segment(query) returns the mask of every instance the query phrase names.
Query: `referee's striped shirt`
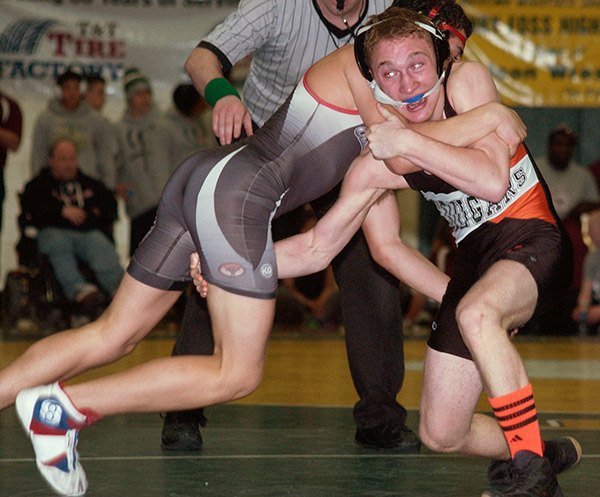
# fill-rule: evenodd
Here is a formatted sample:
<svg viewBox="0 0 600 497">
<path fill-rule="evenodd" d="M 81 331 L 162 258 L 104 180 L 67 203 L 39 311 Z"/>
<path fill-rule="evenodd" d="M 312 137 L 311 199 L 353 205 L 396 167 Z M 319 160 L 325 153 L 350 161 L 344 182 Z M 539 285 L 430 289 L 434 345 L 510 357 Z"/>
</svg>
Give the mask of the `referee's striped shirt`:
<svg viewBox="0 0 600 497">
<path fill-rule="evenodd" d="M 341 31 L 330 24 L 321 16 L 315 0 L 241 0 L 238 9 L 217 26 L 199 45 L 214 50 L 220 59 L 225 71 L 248 54 L 253 53 L 250 69 L 244 84 L 243 99 L 254 121 L 261 126 L 286 99 L 304 73 L 313 63 L 336 49 L 352 41 L 352 35 L 347 31 Z M 390 4 L 390 0 L 365 0 L 367 8 L 360 22 L 364 23 L 370 15 L 381 12 Z"/>
</svg>

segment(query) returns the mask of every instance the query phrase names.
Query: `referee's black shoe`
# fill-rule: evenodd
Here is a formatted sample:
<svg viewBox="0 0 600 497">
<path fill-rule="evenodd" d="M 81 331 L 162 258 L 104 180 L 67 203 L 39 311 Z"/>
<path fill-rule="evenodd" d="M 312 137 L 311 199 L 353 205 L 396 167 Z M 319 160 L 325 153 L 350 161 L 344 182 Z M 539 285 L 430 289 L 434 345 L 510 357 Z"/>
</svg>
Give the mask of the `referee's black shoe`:
<svg viewBox="0 0 600 497">
<path fill-rule="evenodd" d="M 355 438 L 356 443 L 366 448 L 373 449 L 387 450 L 401 452 L 414 453 L 419 452 L 421 446 L 421 442 L 417 435 L 404 424 L 396 423 L 383 424 L 367 428 L 358 427 L 356 431 Z"/>
<path fill-rule="evenodd" d="M 170 412 L 165 415 L 161 439 L 161 446 L 164 450 L 175 451 L 196 451 L 201 449 L 203 442 L 199 427 L 206 425 L 206 418 L 204 417 L 202 409 L 193 409 L 195 410 Z"/>
</svg>

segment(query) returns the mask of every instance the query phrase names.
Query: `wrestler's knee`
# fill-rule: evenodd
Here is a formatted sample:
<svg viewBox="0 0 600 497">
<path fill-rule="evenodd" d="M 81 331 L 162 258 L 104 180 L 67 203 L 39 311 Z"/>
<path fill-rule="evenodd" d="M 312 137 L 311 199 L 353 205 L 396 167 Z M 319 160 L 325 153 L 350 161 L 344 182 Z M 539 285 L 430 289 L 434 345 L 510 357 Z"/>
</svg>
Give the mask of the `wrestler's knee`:
<svg viewBox="0 0 600 497">
<path fill-rule="evenodd" d="M 221 373 L 221 390 L 226 397 L 226 401 L 236 400 L 247 396 L 251 394 L 257 389 L 261 382 L 263 377 L 263 367 L 258 365 L 242 367 L 238 365 L 234 368 L 223 367 Z"/>
<path fill-rule="evenodd" d="M 419 426 L 419 436 L 423 444 L 431 450 L 440 453 L 454 453 L 460 451 L 464 438 L 464 433 L 448 423 L 444 422 L 443 416 L 437 415 L 421 415 Z"/>
<path fill-rule="evenodd" d="M 106 310 L 97 320 L 81 328 L 80 332 L 89 336 L 95 343 L 90 353 L 94 355 L 99 356 L 102 361 L 109 361 L 118 359 L 132 352 L 143 336 L 143 335 L 129 330 L 123 325 L 117 325 L 114 321 L 110 319 L 110 315 Z"/>
<path fill-rule="evenodd" d="M 462 300 L 457 307 L 456 313 L 456 317 L 460 331 L 464 341 L 471 351 L 473 347 L 475 347 L 485 339 L 485 334 L 493 329 L 498 319 L 497 313 L 494 306 L 484 298 L 478 298 L 467 297 Z"/>
</svg>

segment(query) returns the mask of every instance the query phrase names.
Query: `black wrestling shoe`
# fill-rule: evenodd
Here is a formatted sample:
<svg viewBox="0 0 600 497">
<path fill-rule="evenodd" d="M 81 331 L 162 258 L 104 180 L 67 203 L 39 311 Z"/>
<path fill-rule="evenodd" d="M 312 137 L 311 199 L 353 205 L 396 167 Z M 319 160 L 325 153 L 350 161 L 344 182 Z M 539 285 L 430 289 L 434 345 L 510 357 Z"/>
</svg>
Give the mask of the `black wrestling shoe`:
<svg viewBox="0 0 600 497">
<path fill-rule="evenodd" d="M 544 457 L 547 458 L 553 470 L 555 475 L 557 475 L 573 467 L 580 461 L 582 453 L 581 447 L 578 441 L 571 437 L 566 436 L 556 439 L 545 441 Z M 494 488 L 500 489 L 511 484 L 510 461 L 495 460 L 491 462 L 488 468 L 488 477 L 490 482 Z"/>
<path fill-rule="evenodd" d="M 164 450 L 175 451 L 196 451 L 201 449 L 203 442 L 199 427 L 205 426 L 206 422 L 202 409 L 194 409 L 196 410 L 170 412 L 166 414 L 163 427 L 161 441 L 161 446 Z"/>
<path fill-rule="evenodd" d="M 511 481 L 509 485 L 504 485 L 503 488 L 495 487 L 483 492 L 482 497 L 565 497 L 559 485 L 548 459 L 528 451 L 518 451 L 510 462 L 510 469 Z"/>
<path fill-rule="evenodd" d="M 420 450 L 421 442 L 417 435 L 404 424 L 395 423 L 391 424 L 383 424 L 368 428 L 357 428 L 355 436 L 355 440 L 357 444 L 370 449 L 375 449 L 392 450 L 400 452 L 417 452 Z"/>
</svg>

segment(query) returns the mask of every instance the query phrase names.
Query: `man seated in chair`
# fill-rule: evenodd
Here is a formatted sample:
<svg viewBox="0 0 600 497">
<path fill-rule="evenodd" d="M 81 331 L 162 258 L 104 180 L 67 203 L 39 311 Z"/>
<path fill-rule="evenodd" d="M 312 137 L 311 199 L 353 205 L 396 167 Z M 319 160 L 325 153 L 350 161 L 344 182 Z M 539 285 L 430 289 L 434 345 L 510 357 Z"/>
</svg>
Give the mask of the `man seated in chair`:
<svg viewBox="0 0 600 497">
<path fill-rule="evenodd" d="M 27 184 L 21 198 L 21 205 L 28 224 L 38 229 L 37 242 L 39 252 L 47 256 L 59 284 L 68 300 L 81 305 L 81 311 L 93 318 L 109 297 L 113 295 L 123 275 L 123 269 L 119 261 L 115 247 L 106 232 L 106 227 L 112 225 L 117 216 L 117 205 L 114 196 L 103 183 L 84 174 L 79 170 L 76 144 L 67 138 L 60 138 L 51 147 L 47 166 Z M 88 282 L 79 269 L 78 261 L 86 263 L 93 273 L 101 288 Z"/>
</svg>

